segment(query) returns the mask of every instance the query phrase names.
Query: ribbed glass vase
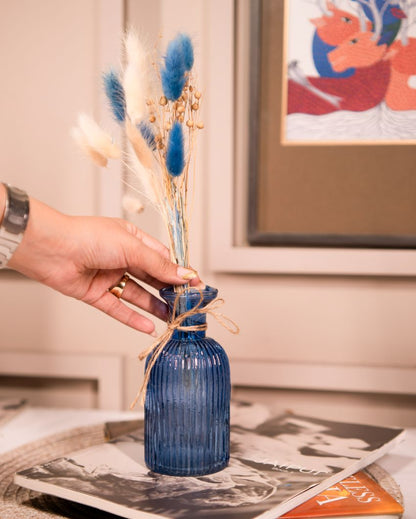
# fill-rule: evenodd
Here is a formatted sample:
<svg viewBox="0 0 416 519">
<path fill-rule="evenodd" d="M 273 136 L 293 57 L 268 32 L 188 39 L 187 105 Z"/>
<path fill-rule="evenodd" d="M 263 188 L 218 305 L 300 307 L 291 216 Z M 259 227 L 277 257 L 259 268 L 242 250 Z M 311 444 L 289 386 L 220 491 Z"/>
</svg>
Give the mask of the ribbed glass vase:
<svg viewBox="0 0 416 519">
<path fill-rule="evenodd" d="M 147 388 L 145 403 L 145 462 L 152 471 L 173 476 L 194 476 L 208 474 L 219 471 L 227 466 L 229 459 L 230 430 L 229 425 L 230 403 L 230 372 L 228 358 L 223 348 L 214 340 L 205 336 L 205 331 L 195 331 L 175 330 L 172 336 L 153 366 Z M 196 306 L 201 300 L 201 291 L 189 290 L 179 296 L 176 313 L 178 315 Z M 165 288 L 160 291 L 161 296 L 167 303 L 172 314 L 175 299 L 177 295 L 173 288 Z M 188 318 L 182 323 L 182 327 L 206 324 L 206 314 L 198 313 Z M 202 292 L 203 299 L 199 309 L 217 297 L 217 290 L 207 286 Z M 151 357 L 151 353 L 147 359 L 146 367 Z"/>
</svg>

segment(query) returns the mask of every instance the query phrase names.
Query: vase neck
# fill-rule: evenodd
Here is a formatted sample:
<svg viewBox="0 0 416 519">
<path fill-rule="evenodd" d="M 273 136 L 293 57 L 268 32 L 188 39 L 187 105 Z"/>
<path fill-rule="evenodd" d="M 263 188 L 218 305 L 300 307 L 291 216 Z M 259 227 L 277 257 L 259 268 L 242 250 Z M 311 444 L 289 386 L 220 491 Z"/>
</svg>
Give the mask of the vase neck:
<svg viewBox="0 0 416 519">
<path fill-rule="evenodd" d="M 162 289 L 160 293 L 167 303 L 170 311 L 170 321 L 196 307 L 203 308 L 217 296 L 218 290 L 207 286 L 203 291 L 193 290 L 187 290 L 181 294 L 176 293 L 172 288 Z M 205 329 L 201 330 L 193 330 L 187 331 L 185 327 L 206 326 L 206 314 L 197 312 L 184 320 L 181 324 L 179 329 L 175 329 L 172 335 L 173 339 L 183 340 L 184 339 L 201 338 L 205 337 Z"/>
<path fill-rule="evenodd" d="M 172 337 L 174 339 L 180 340 L 187 339 L 197 338 L 201 338 L 205 337 L 206 333 L 206 329 L 199 330 L 195 330 L 191 328 L 198 326 L 206 326 L 206 314 L 198 313 L 184 320 L 181 325 L 179 329 L 174 330 Z M 192 329 L 190 331 L 185 330 L 188 327 Z"/>
</svg>

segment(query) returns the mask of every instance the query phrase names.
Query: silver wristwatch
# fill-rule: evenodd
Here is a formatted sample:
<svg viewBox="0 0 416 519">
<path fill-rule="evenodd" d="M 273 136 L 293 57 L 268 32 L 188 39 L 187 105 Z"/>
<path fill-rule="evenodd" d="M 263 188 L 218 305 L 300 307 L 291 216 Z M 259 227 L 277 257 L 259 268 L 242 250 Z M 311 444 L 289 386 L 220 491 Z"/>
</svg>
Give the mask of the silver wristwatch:
<svg viewBox="0 0 416 519">
<path fill-rule="evenodd" d="M 9 260 L 21 241 L 28 222 L 29 212 L 29 198 L 26 192 L 17 188 L 4 184 L 7 192 L 5 211 L 0 227 L 0 268 L 6 267 Z"/>
</svg>

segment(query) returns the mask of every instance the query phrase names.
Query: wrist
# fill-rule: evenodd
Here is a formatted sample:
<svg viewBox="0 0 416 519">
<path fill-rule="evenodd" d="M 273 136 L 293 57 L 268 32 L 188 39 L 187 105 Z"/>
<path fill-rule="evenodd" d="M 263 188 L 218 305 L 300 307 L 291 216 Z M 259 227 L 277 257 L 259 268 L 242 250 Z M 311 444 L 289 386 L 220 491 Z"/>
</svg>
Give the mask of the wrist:
<svg viewBox="0 0 416 519">
<path fill-rule="evenodd" d="M 48 284 L 45 280 L 58 270 L 63 260 L 68 254 L 68 243 L 70 240 L 70 217 L 63 214 L 34 198 L 30 197 L 30 218 L 21 243 L 8 263 L 8 267 L 15 270 L 28 277 L 42 282 Z"/>
</svg>

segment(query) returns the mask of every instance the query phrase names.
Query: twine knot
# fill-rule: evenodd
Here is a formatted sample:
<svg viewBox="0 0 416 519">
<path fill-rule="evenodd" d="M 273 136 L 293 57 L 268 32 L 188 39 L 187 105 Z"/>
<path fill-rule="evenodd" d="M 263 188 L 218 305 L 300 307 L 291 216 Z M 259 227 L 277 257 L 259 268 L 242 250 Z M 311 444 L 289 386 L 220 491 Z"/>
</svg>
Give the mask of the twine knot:
<svg viewBox="0 0 416 519">
<path fill-rule="evenodd" d="M 186 326 L 182 326 L 183 322 L 187 319 L 197 314 L 204 314 L 213 316 L 219 323 L 231 333 L 238 334 L 240 330 L 237 324 L 232 320 L 216 310 L 226 302 L 221 298 L 215 298 L 203 308 L 200 308 L 203 301 L 203 294 L 201 290 L 198 290 L 200 294 L 200 299 L 197 305 L 183 313 L 173 318 L 168 322 L 166 330 L 156 339 L 150 347 L 140 353 L 138 357 L 141 361 L 153 352 L 153 354 L 146 369 L 143 383 L 130 407 L 132 410 L 140 399 L 141 405 L 144 405 L 147 387 L 150 377 L 151 371 L 158 358 L 176 330 L 189 332 L 194 331 L 203 331 L 207 329 L 207 323 Z M 180 297 L 185 292 L 192 289 L 188 288 L 183 292 L 178 293 L 175 299 L 172 311 L 172 316 L 175 316 L 179 302 Z"/>
</svg>

